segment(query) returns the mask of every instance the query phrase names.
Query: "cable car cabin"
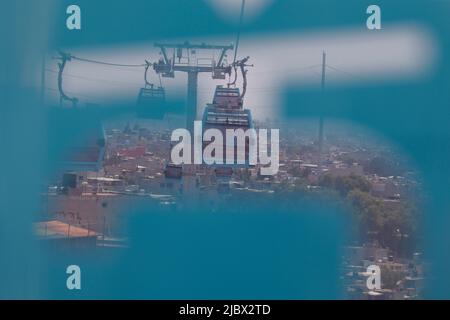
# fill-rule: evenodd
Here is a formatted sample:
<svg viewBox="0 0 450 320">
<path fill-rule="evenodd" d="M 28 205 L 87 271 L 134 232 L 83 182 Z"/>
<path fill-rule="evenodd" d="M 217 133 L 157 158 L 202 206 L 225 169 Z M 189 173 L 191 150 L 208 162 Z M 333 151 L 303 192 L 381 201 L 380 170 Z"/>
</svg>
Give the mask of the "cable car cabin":
<svg viewBox="0 0 450 320">
<path fill-rule="evenodd" d="M 204 111 L 202 122 L 203 122 L 203 130 L 205 131 L 212 128 L 219 129 L 224 137 L 226 136 L 226 130 L 231 129 L 235 130 L 239 129 L 246 130 L 253 128 L 253 123 L 251 113 L 249 109 L 243 109 L 243 101 L 240 95 L 239 88 L 224 87 L 219 85 L 216 88 L 212 104 L 208 104 Z M 238 155 L 239 150 L 236 143 L 233 150 L 228 150 L 227 142 L 223 146 L 223 164 L 214 165 L 217 167 L 219 175 L 231 176 L 232 172 L 232 168 L 245 167 L 249 167 L 249 140 L 246 138 L 244 153 L 245 164 L 237 164 L 237 159 L 243 155 Z M 235 164 L 225 164 L 228 151 L 233 152 L 235 158 L 234 161 Z M 208 142 L 203 142 L 203 150 L 208 144 Z"/>
<path fill-rule="evenodd" d="M 254 127 L 250 110 L 246 109 L 226 109 L 219 107 L 215 107 L 212 105 L 208 105 L 205 109 L 203 116 L 203 130 L 205 131 L 212 128 L 220 130 L 223 136 L 226 137 L 226 130 L 228 129 L 235 130 L 242 129 L 244 132 Z M 223 144 L 223 159 L 222 164 L 213 164 L 217 167 L 227 167 L 236 168 L 249 166 L 249 159 L 250 143 L 249 139 L 245 139 L 245 146 L 244 150 L 245 154 L 243 156 L 246 162 L 243 164 L 238 164 L 237 158 L 238 159 L 242 157 L 239 153 L 241 149 L 237 146 L 238 142 L 234 143 L 234 147 L 228 146 L 228 142 Z M 226 164 L 226 155 L 230 152 L 234 155 L 234 164 Z M 203 143 L 203 151 L 210 142 L 205 141 Z M 228 148 L 232 148 L 234 150 L 228 150 Z"/>
<path fill-rule="evenodd" d="M 228 109 L 238 110 L 243 108 L 243 102 L 241 96 L 240 98 L 240 93 L 239 88 L 234 88 L 224 87 L 219 84 L 216 88 L 213 100 L 212 106 L 214 107 Z"/>
<path fill-rule="evenodd" d="M 173 163 L 168 163 L 165 168 L 164 173 L 166 178 L 175 179 L 181 179 L 182 177 L 182 167 L 181 165 L 177 165 Z"/>
<path fill-rule="evenodd" d="M 140 89 L 137 104 L 137 113 L 138 117 L 150 119 L 163 119 L 166 111 L 165 100 L 165 91 L 163 87 L 154 88 L 153 86 L 149 88 L 145 87 Z"/>
</svg>

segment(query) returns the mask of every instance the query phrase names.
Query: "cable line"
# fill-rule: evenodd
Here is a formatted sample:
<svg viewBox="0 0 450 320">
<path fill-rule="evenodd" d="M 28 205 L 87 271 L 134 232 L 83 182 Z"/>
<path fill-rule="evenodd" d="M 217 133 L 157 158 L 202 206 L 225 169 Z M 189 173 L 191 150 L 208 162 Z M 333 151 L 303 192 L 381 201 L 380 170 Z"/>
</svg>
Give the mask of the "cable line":
<svg viewBox="0 0 450 320">
<path fill-rule="evenodd" d="M 70 73 L 64 73 L 65 78 L 66 77 L 85 80 L 95 82 L 114 85 L 119 86 L 127 85 L 130 86 L 137 86 L 140 85 L 136 82 L 126 81 L 122 81 L 105 79 L 90 77 L 72 74 Z M 49 73 L 58 74 L 58 71 L 51 69 L 46 68 L 45 71 Z"/>
<path fill-rule="evenodd" d="M 233 60 L 233 64 L 235 64 L 236 60 L 237 54 L 240 38 L 241 29 L 243 20 L 244 10 L 245 4 L 245 0 L 242 0 L 240 15 L 238 29 L 236 41 L 234 56 Z"/>
<path fill-rule="evenodd" d="M 113 63 L 96 60 L 81 58 L 71 55 L 71 58 L 75 60 L 91 63 L 104 65 L 120 67 L 146 67 L 147 65 L 147 63 L 141 64 L 123 64 Z"/>
<path fill-rule="evenodd" d="M 362 80 L 368 81 L 370 79 L 365 78 L 360 76 L 344 70 L 331 66 L 327 64 L 326 63 L 326 67 L 327 67 L 335 71 L 340 72 L 352 77 Z"/>
<path fill-rule="evenodd" d="M 234 79 L 231 83 L 231 72 L 230 70 L 229 77 L 230 77 L 229 81 L 228 86 L 232 85 L 236 85 L 235 84 L 237 80 L 237 70 L 236 61 L 239 44 L 240 38 L 241 29 L 243 20 L 245 4 L 245 0 L 242 0 L 240 15 L 237 33 L 235 48 L 234 52 L 234 56 L 232 65 L 231 65 L 234 71 Z"/>
<path fill-rule="evenodd" d="M 295 68 L 297 67 L 291 67 L 288 69 L 282 68 L 278 68 L 270 70 L 265 70 L 252 72 L 252 74 L 256 74 L 273 73 L 277 72 L 282 73 L 296 73 L 300 71 L 308 70 L 316 68 L 321 66 L 321 64 L 314 64 L 316 65 L 312 65 L 301 67 Z"/>
</svg>

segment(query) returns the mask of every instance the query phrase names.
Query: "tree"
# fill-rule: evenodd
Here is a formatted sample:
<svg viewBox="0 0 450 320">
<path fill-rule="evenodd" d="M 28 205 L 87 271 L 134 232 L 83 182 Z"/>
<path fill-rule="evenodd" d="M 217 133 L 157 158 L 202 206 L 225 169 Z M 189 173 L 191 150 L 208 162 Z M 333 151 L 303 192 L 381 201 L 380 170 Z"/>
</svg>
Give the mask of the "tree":
<svg viewBox="0 0 450 320">
<path fill-rule="evenodd" d="M 335 177 L 329 174 L 325 174 L 319 182 L 319 185 L 329 188 L 337 190 L 342 196 L 347 196 L 349 192 L 353 190 L 358 189 L 365 192 L 369 192 L 371 188 L 370 183 L 362 176 L 352 175 Z"/>
</svg>

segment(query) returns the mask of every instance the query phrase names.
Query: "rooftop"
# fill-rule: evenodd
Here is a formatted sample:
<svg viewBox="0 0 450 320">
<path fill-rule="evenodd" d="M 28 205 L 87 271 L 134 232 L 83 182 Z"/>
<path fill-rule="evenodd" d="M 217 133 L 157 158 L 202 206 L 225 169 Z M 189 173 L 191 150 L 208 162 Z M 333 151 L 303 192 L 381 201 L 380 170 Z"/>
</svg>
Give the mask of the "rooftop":
<svg viewBox="0 0 450 320">
<path fill-rule="evenodd" d="M 49 221 L 37 222 L 33 224 L 33 228 L 34 232 L 39 238 L 46 239 L 55 239 L 72 238 L 89 237 L 98 236 L 99 234 L 91 230 L 85 228 L 79 227 L 74 226 L 57 220 L 51 220 Z"/>
</svg>

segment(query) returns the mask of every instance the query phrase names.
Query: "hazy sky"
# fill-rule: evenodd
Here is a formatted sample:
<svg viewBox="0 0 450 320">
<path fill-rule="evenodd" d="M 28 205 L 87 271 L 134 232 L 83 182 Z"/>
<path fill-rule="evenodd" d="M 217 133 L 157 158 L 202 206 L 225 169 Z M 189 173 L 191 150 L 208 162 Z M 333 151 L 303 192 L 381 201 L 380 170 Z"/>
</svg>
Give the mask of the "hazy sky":
<svg viewBox="0 0 450 320">
<path fill-rule="evenodd" d="M 244 106 L 251 109 L 255 118 L 275 117 L 282 101 L 283 88 L 287 86 L 320 86 L 322 54 L 324 50 L 327 55 L 327 64 L 336 69 L 326 68 L 326 85 L 342 85 L 349 86 L 365 84 L 369 85 L 382 80 L 396 81 L 409 80 L 421 77 L 431 70 L 438 55 L 438 50 L 429 32 L 420 25 L 401 24 L 389 26 L 388 31 L 384 31 L 369 33 L 353 27 L 329 30 L 321 29 L 314 32 L 303 33 L 261 34 L 242 34 L 239 50 L 238 59 L 250 55 L 249 63 L 255 64 L 248 72 L 248 89 Z M 65 70 L 64 87 L 67 92 L 78 97 L 81 103 L 87 102 L 105 104 L 119 100 L 128 101 L 135 101 L 139 90 L 144 84 L 143 76 L 144 68 L 126 68 L 105 66 L 76 61 L 70 61 Z M 171 42 L 188 40 L 192 43 L 206 42 L 216 44 L 228 44 L 234 41 L 235 35 L 231 34 L 222 38 L 188 39 L 156 39 L 143 43 L 125 43 L 120 45 L 105 47 L 92 47 L 62 48 L 72 54 L 84 58 L 127 64 L 141 64 L 146 59 L 153 62 L 158 60 L 160 56 L 158 50 L 153 47 L 153 42 L 158 40 Z M 226 80 L 212 80 L 210 73 L 199 76 L 198 101 L 199 115 L 206 103 L 211 102 L 215 86 L 219 84 L 226 84 Z M 185 97 L 187 80 L 186 73 L 177 73 L 175 78 L 161 78 L 169 98 Z M 48 59 L 46 68 L 50 70 L 46 76 L 46 87 L 57 89 L 56 73 L 57 69 L 56 61 Z M 57 91 L 49 90 L 47 98 L 51 101 L 57 101 Z M 149 72 L 150 81 L 158 83 L 158 77 L 153 72 Z M 229 51 L 228 61 L 232 61 L 233 52 Z M 203 57 L 212 58 L 209 52 Z M 198 51 L 198 58 L 203 55 Z"/>
</svg>

